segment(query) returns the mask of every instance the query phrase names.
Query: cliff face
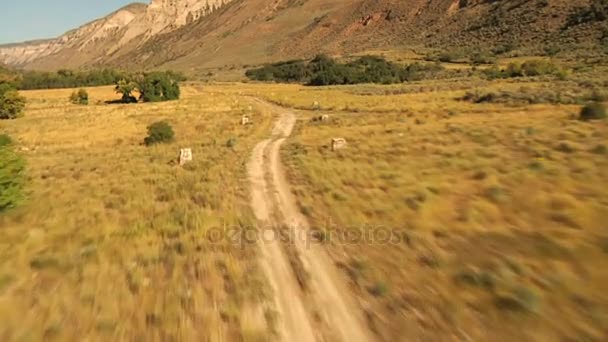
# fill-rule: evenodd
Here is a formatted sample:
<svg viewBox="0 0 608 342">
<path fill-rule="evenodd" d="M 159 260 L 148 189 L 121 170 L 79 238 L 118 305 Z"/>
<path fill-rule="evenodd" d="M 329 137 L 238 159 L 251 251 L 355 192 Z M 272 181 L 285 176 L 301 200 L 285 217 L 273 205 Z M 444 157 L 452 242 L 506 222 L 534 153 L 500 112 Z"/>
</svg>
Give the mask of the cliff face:
<svg viewBox="0 0 608 342">
<path fill-rule="evenodd" d="M 20 43 L 0 46 L 0 62 L 13 66 L 40 69 L 75 68 L 103 63 L 109 56 L 125 53 L 134 49 L 161 34 L 167 33 L 197 20 L 211 13 L 231 0 L 153 0 L 150 4 L 134 3 L 118 10 L 105 17 L 86 24 L 55 39 Z"/>
</svg>

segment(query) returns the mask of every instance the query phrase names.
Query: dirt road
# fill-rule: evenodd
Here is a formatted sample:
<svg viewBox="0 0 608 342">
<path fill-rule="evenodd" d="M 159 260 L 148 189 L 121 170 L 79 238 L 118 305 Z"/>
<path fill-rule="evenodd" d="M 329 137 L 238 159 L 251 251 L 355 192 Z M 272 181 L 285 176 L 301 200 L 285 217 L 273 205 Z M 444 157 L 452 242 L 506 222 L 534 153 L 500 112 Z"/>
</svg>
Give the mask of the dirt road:
<svg viewBox="0 0 608 342">
<path fill-rule="evenodd" d="M 251 186 L 252 199 L 251 204 L 257 219 L 261 227 L 269 227 L 260 242 L 262 253 L 262 264 L 274 290 L 276 306 L 280 316 L 278 330 L 283 341 L 374 341 L 373 337 L 365 325 L 361 310 L 350 295 L 345 282 L 339 274 L 323 247 L 308 240 L 309 226 L 305 217 L 300 213 L 280 162 L 280 147 L 291 133 L 296 121 L 295 114 L 286 109 L 256 100 L 263 109 L 280 114 L 270 138 L 259 143 L 254 149 L 248 169 Z M 293 238 L 288 242 L 282 241 L 272 234 L 279 231 L 289 231 Z M 306 286 L 303 286 L 302 273 L 305 273 Z M 300 265 L 299 269 L 294 269 L 294 265 Z"/>
</svg>

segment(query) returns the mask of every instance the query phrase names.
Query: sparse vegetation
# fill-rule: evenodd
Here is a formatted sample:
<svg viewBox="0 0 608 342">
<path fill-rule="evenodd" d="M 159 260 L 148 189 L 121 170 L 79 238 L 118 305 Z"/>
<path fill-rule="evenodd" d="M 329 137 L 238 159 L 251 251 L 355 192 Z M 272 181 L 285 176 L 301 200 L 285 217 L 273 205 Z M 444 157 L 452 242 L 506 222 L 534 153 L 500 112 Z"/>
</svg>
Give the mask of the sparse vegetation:
<svg viewBox="0 0 608 342">
<path fill-rule="evenodd" d="M 245 165 L 252 147 L 271 133 L 273 116 L 255 109 L 248 111 L 257 122 L 246 130 L 234 124 L 251 103 L 240 97 L 205 87 L 196 88 L 183 86 L 181 102 L 166 102 L 159 105 L 74 107 L 67 101 L 73 89 L 23 91 L 28 103 L 25 119 L 2 122 L 0 132 L 9 132 L 13 142 L 5 155 L 8 138 L 0 135 L 1 153 L 11 161 L 18 155 L 27 160 L 27 174 L 21 178 L 25 183 L 15 207 L 0 213 L 0 235 L 2 258 L 0 265 L 0 295 L 10 310 L 0 310 L 3 341 L 17 338 L 70 340 L 74 336 L 111 341 L 118 333 L 128 339 L 153 340 L 161 335 L 168 339 L 206 340 L 220 334 L 240 337 L 249 332 L 264 340 L 272 339 L 261 314 L 261 325 L 246 323 L 252 308 L 272 308 L 269 289 L 259 265 L 256 247 L 230 243 L 227 238 L 209 239 L 210 232 L 222 233 L 216 227 L 251 226 L 254 219 L 248 205 Z M 148 123 L 169 119 L 176 134 L 174 144 L 159 144 L 143 151 L 141 145 Z M 194 160 L 185 169 L 171 166 L 181 147 L 192 147 L 196 152 Z M 116 98 L 112 86 L 87 89 L 91 98 L 107 101 Z M 230 154 L 221 145 L 231 136 L 238 137 L 239 143 Z M 0 198 L 6 204 L 5 178 L 5 167 L 0 172 Z M 10 170 L 19 170 L 23 164 L 11 164 Z"/>
<path fill-rule="evenodd" d="M 148 132 L 148 136 L 144 139 L 144 143 L 148 146 L 160 143 L 168 143 L 173 141 L 175 135 L 173 129 L 171 125 L 165 121 L 160 121 L 152 124 L 147 128 Z"/>
<path fill-rule="evenodd" d="M 567 70 L 560 66 L 550 61 L 538 59 L 530 60 L 523 63 L 510 63 L 507 67 L 501 69 L 497 65 L 483 71 L 488 79 L 506 78 L 529 77 L 548 75 L 563 78 L 567 76 Z"/>
<path fill-rule="evenodd" d="M 82 88 L 78 90 L 73 92 L 70 96 L 70 101 L 72 104 L 83 105 L 88 105 L 89 103 L 89 98 L 88 93 L 84 88 L 83 90 Z"/>
<path fill-rule="evenodd" d="M 587 23 L 605 21 L 608 17 L 608 1 L 604 0 L 591 0 L 587 7 L 579 7 L 568 17 L 565 28 L 567 28 Z"/>
<path fill-rule="evenodd" d="M 282 155 L 299 203 L 313 227 L 332 236 L 360 232 L 362 226 L 372 225 L 371 231 L 389 232 L 403 238 L 396 244 L 366 243 L 341 244 L 335 239 L 324 245 L 343 267 L 359 294 L 372 305 L 368 312 L 370 320 L 390 339 L 444 336 L 448 333 L 459 334 L 456 326 L 472 340 L 531 337 L 529 327 L 534 327 L 535 336 L 555 333 L 554 325 L 557 321 L 568 332 L 580 324 L 588 324 L 591 330 L 600 329 L 601 324 L 575 310 L 570 297 L 579 291 L 601 308 L 607 304 L 596 302 L 603 290 L 598 282 L 576 280 L 573 269 L 554 266 L 558 263 L 580 267 L 579 271 L 594 274 L 606 259 L 596 247 L 585 243 L 587 237 L 602 235 L 597 217 L 606 217 L 604 206 L 591 204 L 608 199 L 608 193 L 598 185 L 607 181 L 604 139 L 607 127 L 603 122 L 590 125 L 574 120 L 582 104 L 602 95 L 604 78 L 594 69 L 599 79 L 586 83 L 581 80 L 594 77 L 579 72 L 571 79 L 564 80 L 552 77 L 509 78 L 492 81 L 466 78 L 395 85 L 353 85 L 319 89 L 296 85 L 247 85 L 238 91 L 256 94 L 281 105 L 301 109 L 300 120 Z M 442 332 L 432 332 L 423 328 L 413 333 L 403 326 L 417 326 L 417 318 L 382 319 L 401 307 L 415 310 L 425 317 L 435 317 Z M 349 141 L 349 149 L 339 154 L 330 153 L 325 145 L 337 135 Z M 351 266 L 353 256 L 366 259 L 366 272 L 361 272 Z M 542 320 L 556 309 L 562 308 L 549 325 Z M 524 74 L 545 68 L 529 62 Z M 316 121 L 320 114 L 332 115 L 327 125 Z M 381 284 L 391 284 L 391 291 L 383 291 Z M 517 330 L 509 319 L 517 319 Z M 461 100 L 468 91 L 468 101 Z M 530 196 L 530 188 L 538 189 Z M 481 311 L 485 319 L 478 320 Z"/>
</svg>

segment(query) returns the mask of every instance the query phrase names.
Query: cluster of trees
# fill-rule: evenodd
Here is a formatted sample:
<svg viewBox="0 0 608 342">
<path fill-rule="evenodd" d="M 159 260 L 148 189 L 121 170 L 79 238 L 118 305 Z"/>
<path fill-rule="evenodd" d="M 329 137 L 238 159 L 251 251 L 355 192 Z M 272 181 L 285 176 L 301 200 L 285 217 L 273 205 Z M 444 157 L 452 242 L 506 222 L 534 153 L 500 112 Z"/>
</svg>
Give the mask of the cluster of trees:
<svg viewBox="0 0 608 342">
<path fill-rule="evenodd" d="M 110 69 L 103 69 L 99 70 L 81 71 L 64 70 L 60 70 L 56 72 L 50 72 L 28 71 L 22 72 L 19 78 L 16 82 L 15 86 L 22 90 L 41 89 L 70 88 L 89 87 L 115 84 L 121 79 L 127 77 L 127 73 Z"/>
<path fill-rule="evenodd" d="M 427 64 L 415 63 L 403 66 L 389 61 L 381 57 L 373 56 L 365 56 L 348 63 L 341 63 L 325 55 L 319 55 L 309 62 L 298 60 L 270 64 L 260 68 L 248 70 L 245 75 L 252 80 L 294 83 L 302 83 L 317 86 L 370 83 L 393 84 L 433 77 L 444 68 L 436 63 Z"/>
<path fill-rule="evenodd" d="M 120 103 L 134 103 L 138 102 L 138 98 L 134 94 L 135 92 L 139 93 L 139 99 L 145 102 L 154 102 L 167 101 L 179 99 L 181 93 L 179 85 L 179 82 L 185 80 L 184 76 L 178 73 L 168 71 L 164 72 L 152 72 L 120 79 L 116 84 L 115 91 L 121 95 Z"/>
<path fill-rule="evenodd" d="M 15 88 L 11 83 L 1 82 L 0 85 L 0 119 L 13 119 L 17 118 L 21 115 L 23 110 L 25 106 L 25 98 L 19 95 L 19 94 Z"/>
</svg>

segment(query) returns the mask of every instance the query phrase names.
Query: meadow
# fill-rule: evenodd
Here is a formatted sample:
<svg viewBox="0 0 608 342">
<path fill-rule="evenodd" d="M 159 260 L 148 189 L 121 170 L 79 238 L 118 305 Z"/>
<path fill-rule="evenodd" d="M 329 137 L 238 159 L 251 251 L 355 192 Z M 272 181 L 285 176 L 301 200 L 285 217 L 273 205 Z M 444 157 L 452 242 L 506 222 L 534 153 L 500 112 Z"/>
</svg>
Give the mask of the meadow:
<svg viewBox="0 0 608 342">
<path fill-rule="evenodd" d="M 70 89 L 21 92 L 29 100 L 23 118 L 0 123 L 2 132 L 10 135 L 27 164 L 27 183 L 23 205 L 0 215 L 0 340 L 80 340 L 84 335 L 93 340 L 253 340 L 267 337 L 271 329 L 267 326 L 265 304 L 270 294 L 255 259 L 256 249 L 209 238 L 209 230 L 252 223 L 246 174 L 246 163 L 254 144 L 269 133 L 274 117 L 258 111 L 244 99 L 185 86 L 180 101 L 131 105 L 111 105 L 104 102 L 118 98 L 111 87 L 89 88 L 90 106 L 69 104 Z M 147 125 L 164 119 L 173 126 L 176 136 L 174 143 L 149 147 L 143 145 Z M 195 160 L 181 168 L 175 164 L 180 148 L 192 148 Z M 255 125 L 241 126 L 241 115 L 252 117 Z"/>
<path fill-rule="evenodd" d="M 580 340 L 597 341 L 605 339 L 608 326 L 608 305 L 603 286 L 608 280 L 604 265 L 608 260 L 606 223 L 608 219 L 608 121 L 583 122 L 577 119 L 583 103 L 606 92 L 607 81 L 598 74 L 576 72 L 563 80 L 541 78 L 510 79 L 491 81 L 472 77 L 450 80 L 413 82 L 401 85 L 364 85 L 316 88 L 297 85 L 242 85 L 238 91 L 264 98 L 274 103 L 298 110 L 298 124 L 282 153 L 301 210 L 309 219 L 319 242 L 324 244 L 346 276 L 365 309 L 370 327 L 383 340 Z M 479 104 L 463 100 L 470 91 L 485 93 L 507 93 L 506 100 Z M 333 152 L 330 147 L 332 138 L 345 138 L 348 148 Z M 324 115 L 330 116 L 326 122 L 319 119 Z"/>
<path fill-rule="evenodd" d="M 273 295 L 258 262 L 256 246 L 209 240 L 209 232 L 224 227 L 254 225 L 246 169 L 253 147 L 269 135 L 276 116 L 260 99 L 288 108 L 298 114 L 295 129 L 280 153 L 301 212 L 309 219 L 316 241 L 328 251 L 364 311 L 368 326 L 381 341 L 442 340 L 605 340 L 608 329 L 608 300 L 605 295 L 608 255 L 608 121 L 578 121 L 583 103 L 604 98 L 608 89 L 607 66 L 580 66 L 572 61 L 566 78 L 542 77 L 488 80 L 464 67 L 462 75 L 453 79 L 409 82 L 404 84 L 313 87 L 291 84 L 225 83 L 187 83 L 179 101 L 131 105 L 108 105 L 105 101 L 117 99 L 111 87 L 89 88 L 90 106 L 69 104 L 71 89 L 21 92 L 29 101 L 23 118 L 0 123 L 1 131 L 10 135 L 27 163 L 26 201 L 0 218 L 0 340 L 77 340 L 85 335 L 94 340 L 272 340 L 276 316 L 271 303 Z M 166 119 L 177 133 L 175 143 L 147 147 L 143 145 L 147 125 Z M 182 167 L 174 165 L 180 148 L 192 147 L 195 161 Z M 330 147 L 332 138 L 345 138 L 348 147 L 334 152 Z M 241 115 L 250 115 L 254 125 L 241 126 Z"/>
</svg>

